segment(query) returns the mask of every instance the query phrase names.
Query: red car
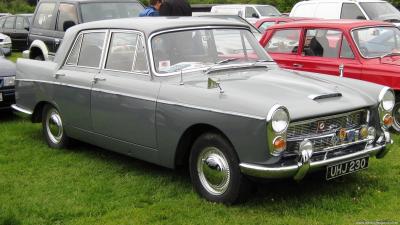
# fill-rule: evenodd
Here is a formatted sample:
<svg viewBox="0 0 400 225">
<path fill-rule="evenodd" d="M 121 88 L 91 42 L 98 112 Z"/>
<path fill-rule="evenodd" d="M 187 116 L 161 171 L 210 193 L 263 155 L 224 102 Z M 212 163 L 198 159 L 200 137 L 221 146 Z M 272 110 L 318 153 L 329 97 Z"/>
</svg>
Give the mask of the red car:
<svg viewBox="0 0 400 225">
<path fill-rule="evenodd" d="M 396 93 L 396 104 L 393 110 L 394 123 L 393 128 L 400 133 L 400 32 L 399 28 L 392 24 L 383 22 L 359 20 L 317 20 L 313 21 L 303 21 L 271 26 L 261 38 L 260 42 L 275 61 L 283 68 L 341 76 L 368 81 L 388 86 L 394 89 Z"/>
<path fill-rule="evenodd" d="M 270 18 L 265 18 L 258 20 L 254 26 L 262 33 L 266 33 L 264 32 L 271 26 L 277 24 L 282 24 L 290 22 L 300 21 L 307 20 L 316 20 L 316 18 L 297 17 L 268 17 Z"/>
</svg>

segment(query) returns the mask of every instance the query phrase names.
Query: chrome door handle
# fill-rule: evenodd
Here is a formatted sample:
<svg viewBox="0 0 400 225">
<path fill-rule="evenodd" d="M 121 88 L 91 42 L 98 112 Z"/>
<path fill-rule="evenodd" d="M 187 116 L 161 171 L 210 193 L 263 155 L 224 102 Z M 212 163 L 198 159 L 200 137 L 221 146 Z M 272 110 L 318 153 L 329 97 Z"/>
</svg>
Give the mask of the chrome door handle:
<svg viewBox="0 0 400 225">
<path fill-rule="evenodd" d="M 297 68 L 301 68 L 304 66 L 301 64 L 294 63 L 293 66 L 293 67 Z"/>
<path fill-rule="evenodd" d="M 95 77 L 93 80 L 94 83 L 96 83 L 100 81 L 106 81 L 106 79 L 104 78 Z"/>
<path fill-rule="evenodd" d="M 57 73 L 52 76 L 56 79 L 57 79 L 62 76 L 67 76 L 65 74 L 61 73 Z"/>
</svg>

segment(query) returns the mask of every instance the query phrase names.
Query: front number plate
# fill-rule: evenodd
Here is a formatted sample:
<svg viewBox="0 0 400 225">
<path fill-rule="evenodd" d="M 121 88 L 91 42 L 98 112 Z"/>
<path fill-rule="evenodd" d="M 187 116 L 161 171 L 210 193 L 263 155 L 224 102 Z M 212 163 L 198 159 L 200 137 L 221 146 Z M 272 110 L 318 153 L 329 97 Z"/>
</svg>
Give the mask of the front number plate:
<svg viewBox="0 0 400 225">
<path fill-rule="evenodd" d="M 334 179 L 334 178 L 349 174 L 360 170 L 366 169 L 368 166 L 369 157 L 362 157 L 364 158 L 355 159 L 337 164 L 333 165 L 327 166 L 326 177 L 327 180 Z"/>
</svg>

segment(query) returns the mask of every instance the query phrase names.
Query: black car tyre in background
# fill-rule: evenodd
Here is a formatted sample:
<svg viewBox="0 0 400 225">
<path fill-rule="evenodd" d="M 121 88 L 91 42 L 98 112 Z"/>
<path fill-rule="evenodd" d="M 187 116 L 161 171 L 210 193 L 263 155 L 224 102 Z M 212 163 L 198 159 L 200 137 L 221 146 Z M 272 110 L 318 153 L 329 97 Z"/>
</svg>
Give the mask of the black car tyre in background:
<svg viewBox="0 0 400 225">
<path fill-rule="evenodd" d="M 219 134 L 215 133 L 205 133 L 198 138 L 193 144 L 189 160 L 189 166 L 192 183 L 198 194 L 208 200 L 214 202 L 218 202 L 230 205 L 244 200 L 248 195 L 252 185 L 246 177 L 242 175 L 240 171 L 238 158 L 231 144 L 223 137 Z"/>
</svg>

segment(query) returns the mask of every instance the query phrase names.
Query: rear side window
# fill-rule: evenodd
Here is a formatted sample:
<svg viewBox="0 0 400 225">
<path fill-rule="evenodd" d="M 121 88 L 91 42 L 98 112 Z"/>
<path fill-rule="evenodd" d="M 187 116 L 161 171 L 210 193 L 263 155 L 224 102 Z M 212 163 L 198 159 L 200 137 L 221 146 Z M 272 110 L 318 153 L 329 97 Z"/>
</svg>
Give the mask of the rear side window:
<svg viewBox="0 0 400 225">
<path fill-rule="evenodd" d="M 78 24 L 78 18 L 76 8 L 73 4 L 60 4 L 58 11 L 57 28 L 57 30 L 61 31 L 65 31 L 68 28 L 74 25 Z"/>
<path fill-rule="evenodd" d="M 20 30 L 24 29 L 24 18 L 22 17 L 17 17 L 16 22 L 16 29 Z"/>
<path fill-rule="evenodd" d="M 103 48 L 105 36 L 105 32 L 94 32 L 90 33 L 87 33 L 83 34 L 83 36 L 79 57 L 78 62 L 78 66 L 89 67 L 98 68 L 100 64 L 101 56 Z"/>
<path fill-rule="evenodd" d="M 358 6 L 356 4 L 352 3 L 343 3 L 341 14 L 341 19 L 366 19 L 365 17 Z"/>
<path fill-rule="evenodd" d="M 14 25 L 16 17 L 12 16 L 14 17 L 8 17 L 6 20 L 4 24 L 4 28 L 7 29 L 14 29 Z"/>
<path fill-rule="evenodd" d="M 305 39 L 304 40 L 304 46 L 303 50 L 302 55 L 307 56 L 330 57 L 330 58 L 334 57 L 338 57 L 340 43 L 342 38 L 342 31 L 323 29 L 311 29 L 307 30 Z"/>
<path fill-rule="evenodd" d="M 319 3 L 317 7 L 315 12 L 315 16 L 316 18 L 333 19 L 339 19 L 340 15 L 341 3 L 333 3 L 327 2 L 325 3 Z"/>
<path fill-rule="evenodd" d="M 55 8 L 55 4 L 53 3 L 43 3 L 41 4 L 40 4 L 33 22 L 33 27 L 44 29 L 49 29 L 51 28 L 53 13 Z"/>
<path fill-rule="evenodd" d="M 299 41 L 301 30 L 302 29 L 291 29 L 289 30 L 280 30 L 275 32 L 272 37 L 267 44 L 265 48 L 268 52 L 277 53 L 297 53 L 299 45 Z"/>
</svg>

